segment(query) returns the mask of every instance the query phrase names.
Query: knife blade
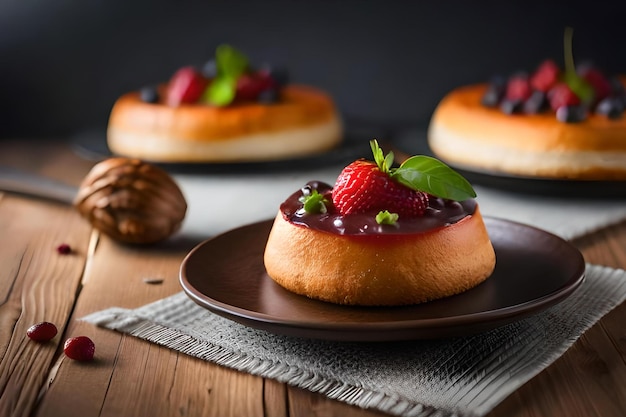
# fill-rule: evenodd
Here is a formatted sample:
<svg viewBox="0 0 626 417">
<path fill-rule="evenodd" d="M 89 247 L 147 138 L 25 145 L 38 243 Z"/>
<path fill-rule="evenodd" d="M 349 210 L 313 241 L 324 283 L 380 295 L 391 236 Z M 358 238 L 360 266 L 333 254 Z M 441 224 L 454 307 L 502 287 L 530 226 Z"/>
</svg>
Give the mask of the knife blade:
<svg viewBox="0 0 626 417">
<path fill-rule="evenodd" d="M 0 166 L 0 191 L 4 191 L 58 202 L 71 205 L 78 191 L 77 187 L 49 178 L 10 167 L 6 166 Z"/>
</svg>

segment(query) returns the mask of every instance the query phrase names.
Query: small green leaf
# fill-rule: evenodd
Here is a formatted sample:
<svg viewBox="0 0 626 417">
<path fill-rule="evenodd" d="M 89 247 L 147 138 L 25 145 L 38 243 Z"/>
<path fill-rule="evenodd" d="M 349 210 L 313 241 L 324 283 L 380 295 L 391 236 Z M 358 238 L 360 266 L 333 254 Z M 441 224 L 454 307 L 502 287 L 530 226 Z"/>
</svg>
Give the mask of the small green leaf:
<svg viewBox="0 0 626 417">
<path fill-rule="evenodd" d="M 229 104 L 234 100 L 236 92 L 236 79 L 228 77 L 219 77 L 212 80 L 209 86 L 201 98 L 202 101 L 216 106 L 225 106 Z"/>
<path fill-rule="evenodd" d="M 394 155 L 392 151 L 390 151 L 386 156 L 384 161 L 385 171 L 386 172 L 391 172 L 391 171 L 394 161 L 395 156 Z"/>
<path fill-rule="evenodd" d="M 405 160 L 391 175 L 394 179 L 410 188 L 428 193 L 438 197 L 458 201 L 463 201 L 477 196 L 470 183 L 461 175 L 440 161 L 434 158 L 422 155 L 418 155 Z"/>
<path fill-rule="evenodd" d="M 324 214 L 328 211 L 326 205 L 328 202 L 321 193 L 320 195 L 317 190 L 312 190 L 310 194 L 301 196 L 298 200 L 303 203 L 303 207 L 306 213 L 313 214 L 321 213 Z"/>
<path fill-rule="evenodd" d="M 593 100 L 595 93 L 594 87 L 584 79 L 580 77 L 577 73 L 573 72 L 566 72 L 564 75 L 564 80 L 565 82 L 576 96 L 584 103 L 589 103 Z"/>
<path fill-rule="evenodd" d="M 395 225 L 399 218 L 399 215 L 396 213 L 391 213 L 387 210 L 383 210 L 385 211 L 381 211 L 376 215 L 375 219 L 378 224 Z"/>
<path fill-rule="evenodd" d="M 593 100 L 595 93 L 593 86 L 577 74 L 574 61 L 573 52 L 573 29 L 570 27 L 566 27 L 564 34 L 564 54 L 565 72 L 563 78 L 563 80 L 583 103 L 589 103 Z"/>
<path fill-rule="evenodd" d="M 218 74 L 218 77 L 238 78 L 241 75 L 247 70 L 249 63 L 248 58 L 241 52 L 229 45 L 224 44 L 217 47 L 215 55 Z"/>
<path fill-rule="evenodd" d="M 249 62 L 246 56 L 236 49 L 229 45 L 224 44 L 219 46 L 216 50 L 215 59 L 217 70 L 217 76 L 213 79 L 201 98 L 202 102 L 217 106 L 226 106 L 232 103 L 235 98 L 236 92 L 237 80 L 248 68 Z"/>
<path fill-rule="evenodd" d="M 383 151 L 380 147 L 376 139 L 374 139 L 370 141 L 370 145 L 374 159 L 374 160 L 381 171 L 385 172 L 387 172 L 383 170 L 385 169 L 385 157 Z"/>
</svg>

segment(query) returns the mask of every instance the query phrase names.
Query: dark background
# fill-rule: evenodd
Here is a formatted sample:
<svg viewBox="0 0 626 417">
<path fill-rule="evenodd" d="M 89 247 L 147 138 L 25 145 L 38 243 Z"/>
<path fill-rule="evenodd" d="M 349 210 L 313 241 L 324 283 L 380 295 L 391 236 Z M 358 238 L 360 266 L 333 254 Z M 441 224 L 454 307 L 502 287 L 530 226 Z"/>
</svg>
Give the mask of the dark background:
<svg viewBox="0 0 626 417">
<path fill-rule="evenodd" d="M 495 74 L 534 69 L 545 58 L 552 57 L 562 64 L 564 27 L 574 27 L 574 51 L 577 62 L 590 59 L 610 73 L 626 73 L 626 2 L 506 1 L 285 1 L 281 0 L 201 1 L 129 0 L 90 1 L 84 0 L 0 0 L 0 138 L 31 137 L 65 138 L 86 129 L 106 126 L 108 112 L 117 97 L 127 91 L 168 79 L 178 67 L 206 62 L 219 43 L 229 43 L 244 51 L 256 63 L 270 62 L 288 67 L 294 81 L 314 85 L 331 92 L 343 114 L 385 123 L 426 123 L 438 100 L 453 87 L 483 81 Z"/>
</svg>

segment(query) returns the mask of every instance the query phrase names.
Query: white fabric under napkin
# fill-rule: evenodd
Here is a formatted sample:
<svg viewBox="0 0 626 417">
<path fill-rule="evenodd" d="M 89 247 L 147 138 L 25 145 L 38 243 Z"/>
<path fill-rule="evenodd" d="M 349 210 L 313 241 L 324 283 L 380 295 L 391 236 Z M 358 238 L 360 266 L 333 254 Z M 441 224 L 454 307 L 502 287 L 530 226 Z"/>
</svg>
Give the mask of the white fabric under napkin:
<svg viewBox="0 0 626 417">
<path fill-rule="evenodd" d="M 398 416 L 478 417 L 486 414 L 511 393 L 548 366 L 567 350 L 582 333 L 613 308 L 626 300 L 626 271 L 587 264 L 585 283 L 566 300 L 535 316 L 475 336 L 439 340 L 384 343 L 350 343 L 292 338 L 249 328 L 216 315 L 195 304 L 182 293 L 133 310 L 113 308 L 91 314 L 82 320 L 144 339 L 208 361 L 310 390 L 360 407 L 377 409 Z"/>
<path fill-rule="evenodd" d="M 617 223 L 626 219 L 626 199 L 604 199 L 560 197 L 534 196 L 526 194 L 522 195 L 494 189 L 482 186 L 474 186 L 482 214 L 511 220 L 537 227 L 553 233 L 565 239 L 573 239 Z"/>
<path fill-rule="evenodd" d="M 181 231 L 184 235 L 202 238 L 210 237 L 243 225 L 275 217 L 281 203 L 289 196 L 304 186 L 308 181 L 319 180 L 333 184 L 341 170 L 341 165 L 315 170 L 243 173 L 218 173 L 201 175 L 187 174 L 178 174 L 173 177 L 180 187 L 188 203 L 188 211 Z"/>
<path fill-rule="evenodd" d="M 333 166 L 317 170 L 270 172 L 245 174 L 175 175 L 176 179 L 187 199 L 189 210 L 182 229 L 183 234 L 202 239 L 207 238 L 239 226 L 275 217 L 280 204 L 290 195 L 298 190 L 310 180 L 321 180 L 333 185 L 343 166 Z M 516 194 L 476 185 L 477 198 L 483 215 L 512 220 L 538 227 L 567 239 L 572 239 L 626 219 L 626 199 L 601 200 L 581 197 L 577 199 Z"/>
</svg>

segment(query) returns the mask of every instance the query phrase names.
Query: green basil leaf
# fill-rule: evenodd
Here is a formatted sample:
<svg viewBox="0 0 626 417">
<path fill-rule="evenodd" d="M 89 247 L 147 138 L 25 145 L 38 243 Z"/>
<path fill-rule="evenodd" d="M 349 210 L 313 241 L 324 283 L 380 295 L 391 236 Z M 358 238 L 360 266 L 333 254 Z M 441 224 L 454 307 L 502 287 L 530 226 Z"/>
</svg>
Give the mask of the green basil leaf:
<svg viewBox="0 0 626 417">
<path fill-rule="evenodd" d="M 422 191 L 438 197 L 458 201 L 463 201 L 477 196 L 470 183 L 461 175 L 440 161 L 434 158 L 422 155 L 418 155 L 410 158 L 403 162 L 392 174 L 392 178 L 412 189 Z"/>
<path fill-rule="evenodd" d="M 207 103 L 217 106 L 226 106 L 234 100 L 236 92 L 236 79 L 228 77 L 219 77 L 212 80 L 209 86 L 203 95 L 201 100 Z"/>
<path fill-rule="evenodd" d="M 216 50 L 216 55 L 215 55 L 218 77 L 237 78 L 247 70 L 249 63 L 248 58 L 241 52 L 229 45 L 220 45 Z"/>
</svg>

